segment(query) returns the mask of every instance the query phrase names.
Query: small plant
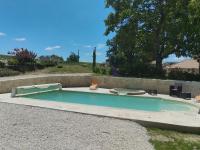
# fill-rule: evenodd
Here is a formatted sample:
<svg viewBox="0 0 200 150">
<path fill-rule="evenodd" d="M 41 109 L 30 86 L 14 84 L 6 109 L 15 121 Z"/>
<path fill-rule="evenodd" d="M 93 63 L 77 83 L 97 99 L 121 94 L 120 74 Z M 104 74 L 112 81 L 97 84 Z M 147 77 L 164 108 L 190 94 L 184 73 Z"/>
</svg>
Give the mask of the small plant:
<svg viewBox="0 0 200 150">
<path fill-rule="evenodd" d="M 62 65 L 58 65 L 57 68 L 63 68 L 63 66 Z"/>
<path fill-rule="evenodd" d="M 101 72 L 99 67 L 95 67 L 93 71 L 95 73 L 100 74 Z"/>
<path fill-rule="evenodd" d="M 17 59 L 16 58 L 12 58 L 8 60 L 8 65 L 11 66 L 15 66 L 19 65 L 19 63 Z"/>
<path fill-rule="evenodd" d="M 106 75 L 107 73 L 107 71 L 105 67 L 104 67 L 102 68 L 101 69 L 101 74 Z"/>
<path fill-rule="evenodd" d="M 5 63 L 1 61 L 0 62 L 0 68 L 4 68 L 5 67 Z"/>
<path fill-rule="evenodd" d="M 0 77 L 11 76 L 19 75 L 20 73 L 20 72 L 9 69 L 5 68 L 0 68 Z"/>
</svg>

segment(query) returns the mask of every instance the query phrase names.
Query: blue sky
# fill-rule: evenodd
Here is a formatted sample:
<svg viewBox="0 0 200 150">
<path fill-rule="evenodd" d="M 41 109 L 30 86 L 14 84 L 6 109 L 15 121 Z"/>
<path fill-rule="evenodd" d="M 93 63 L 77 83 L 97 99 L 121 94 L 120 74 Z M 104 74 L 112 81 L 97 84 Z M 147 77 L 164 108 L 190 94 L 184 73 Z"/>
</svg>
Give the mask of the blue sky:
<svg viewBox="0 0 200 150">
<path fill-rule="evenodd" d="M 106 48 L 105 44 L 107 39 L 103 34 L 105 30 L 104 20 L 110 11 L 109 9 L 105 9 L 104 4 L 104 0 L 34 0 L 0 0 L 0 17 L 1 21 L 0 26 L 0 53 L 7 54 L 7 50 L 8 51 L 14 48 L 19 48 L 23 47 L 34 51 L 40 55 L 46 55 L 57 54 L 66 58 L 72 50 L 76 52 L 79 48 L 82 61 L 92 61 L 91 53 L 92 54 L 93 47 L 97 46 L 97 60 L 101 61 L 105 60 Z"/>
<path fill-rule="evenodd" d="M 66 58 L 72 51 L 77 52 L 78 48 L 80 51 L 80 57 L 81 61 L 92 61 L 92 51 L 94 47 L 97 47 L 97 61 L 101 62 L 105 61 L 106 51 L 106 42 L 108 38 L 104 36 L 105 27 L 104 23 L 104 19 L 106 18 L 110 11 L 109 9 L 105 9 L 104 0 L 35 0 L 0 0 L 0 21 L 1 19 L 0 28 L 0 53 L 5 54 L 14 48 L 27 48 L 34 51 L 39 55 L 48 55 L 55 54 Z M 169 61 L 178 60 L 173 56 L 169 57 Z"/>
</svg>

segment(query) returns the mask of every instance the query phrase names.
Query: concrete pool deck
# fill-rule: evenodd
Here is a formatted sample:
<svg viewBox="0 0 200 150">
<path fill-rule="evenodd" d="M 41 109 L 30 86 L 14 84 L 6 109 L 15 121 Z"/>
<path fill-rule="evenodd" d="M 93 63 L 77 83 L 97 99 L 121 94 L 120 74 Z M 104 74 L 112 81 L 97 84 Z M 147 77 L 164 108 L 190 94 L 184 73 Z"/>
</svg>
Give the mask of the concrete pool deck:
<svg viewBox="0 0 200 150">
<path fill-rule="evenodd" d="M 166 95 L 157 95 L 156 97 L 173 100 L 180 101 L 191 104 L 197 106 L 193 111 L 183 112 L 185 111 L 167 111 L 155 112 L 135 110 L 122 109 L 106 107 L 86 105 L 80 104 L 64 103 L 60 102 L 46 101 L 31 99 L 19 97 L 15 98 L 11 98 L 11 94 L 9 93 L 5 93 L 7 94 L 0 94 L 0 102 L 1 102 L 26 105 L 40 107 L 55 109 L 74 112 L 93 115 L 110 117 L 129 120 L 132 120 L 144 126 L 153 127 L 157 127 L 167 129 L 171 129 L 188 132 L 200 133 L 200 114 L 198 114 L 199 108 L 200 108 L 200 104 L 196 104 L 194 100 L 188 101 L 182 99 L 176 98 L 171 97 Z M 89 90 L 87 86 L 82 88 L 63 88 L 63 90 L 74 91 L 88 92 L 97 93 L 102 93 L 111 94 L 108 89 L 99 88 L 98 90 L 92 91 Z M 147 94 L 146 94 L 142 96 L 153 97 Z"/>
</svg>

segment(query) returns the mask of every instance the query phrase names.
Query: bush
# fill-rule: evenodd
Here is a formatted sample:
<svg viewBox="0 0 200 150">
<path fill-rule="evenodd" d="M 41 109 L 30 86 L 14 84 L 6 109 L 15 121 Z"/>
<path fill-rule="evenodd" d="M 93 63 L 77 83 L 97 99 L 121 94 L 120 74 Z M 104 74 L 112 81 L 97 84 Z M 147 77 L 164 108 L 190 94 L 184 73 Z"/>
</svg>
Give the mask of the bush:
<svg viewBox="0 0 200 150">
<path fill-rule="evenodd" d="M 12 51 L 8 53 L 11 54 L 17 59 L 19 64 L 22 65 L 26 65 L 26 64 L 30 65 L 34 65 L 35 63 L 35 59 L 36 61 L 37 54 L 33 52 L 28 50 L 28 49 L 21 48 L 19 49 L 17 48 Z"/>
<path fill-rule="evenodd" d="M 5 67 L 5 63 L 1 61 L 0 62 L 0 68 L 4 68 Z"/>
<path fill-rule="evenodd" d="M 64 62 L 63 58 L 56 55 L 52 55 L 50 56 L 40 56 L 37 63 L 37 66 L 41 68 L 50 67 L 56 66 L 57 65 L 61 63 L 65 63 Z"/>
<path fill-rule="evenodd" d="M 14 70 L 22 72 L 31 71 L 35 70 L 36 67 L 38 65 L 34 63 L 34 64 L 31 62 L 27 62 L 23 64 L 19 63 L 19 61 L 15 58 L 11 58 L 13 59 L 8 60 L 8 68 Z"/>
<path fill-rule="evenodd" d="M 41 67 L 39 68 L 51 67 L 55 66 L 58 64 L 49 60 L 41 60 L 43 61 L 39 61 L 37 64 L 37 66 Z"/>
<path fill-rule="evenodd" d="M 108 74 L 107 73 L 107 71 L 105 67 L 103 67 L 100 69 L 100 73 L 104 75 Z"/>
<path fill-rule="evenodd" d="M 16 58 L 12 58 L 8 60 L 8 65 L 11 66 L 15 66 L 19 65 L 19 63 L 17 59 Z"/>
<path fill-rule="evenodd" d="M 94 73 L 100 74 L 100 68 L 99 67 L 95 67 L 94 69 Z"/>
<path fill-rule="evenodd" d="M 20 72 L 9 69 L 5 68 L 1 69 L 3 68 L 0 68 L 0 77 L 11 76 L 19 75 L 20 73 Z"/>
<path fill-rule="evenodd" d="M 110 75 L 111 73 L 111 68 L 105 65 L 106 64 L 102 64 L 100 65 L 99 65 L 95 67 L 93 72 L 99 74 L 106 75 Z"/>
<path fill-rule="evenodd" d="M 178 80 L 193 81 L 200 81 L 200 75 L 196 74 L 196 75 L 191 73 L 183 72 L 179 70 L 173 70 L 175 71 L 171 71 L 168 75 L 167 78 L 169 79 Z"/>
<path fill-rule="evenodd" d="M 166 72 L 163 69 L 163 72 L 158 74 L 156 71 L 156 67 L 154 65 L 146 63 L 146 64 L 141 63 L 137 63 L 132 65 L 130 66 L 131 65 L 123 66 L 119 67 L 121 68 L 114 68 L 113 66 L 112 70 L 112 74 L 115 73 L 113 74 L 118 74 L 118 76 L 132 77 L 145 78 L 155 78 L 164 79 L 165 77 Z"/>
<path fill-rule="evenodd" d="M 62 65 L 58 65 L 57 68 L 63 68 L 63 66 Z"/>
<path fill-rule="evenodd" d="M 36 68 L 39 69 L 44 69 L 45 67 L 45 65 L 40 64 L 42 63 L 37 62 L 36 64 Z"/>
<path fill-rule="evenodd" d="M 71 53 L 67 59 L 67 62 L 70 63 L 79 63 L 79 55 L 77 55 L 73 52 L 71 52 Z"/>
</svg>

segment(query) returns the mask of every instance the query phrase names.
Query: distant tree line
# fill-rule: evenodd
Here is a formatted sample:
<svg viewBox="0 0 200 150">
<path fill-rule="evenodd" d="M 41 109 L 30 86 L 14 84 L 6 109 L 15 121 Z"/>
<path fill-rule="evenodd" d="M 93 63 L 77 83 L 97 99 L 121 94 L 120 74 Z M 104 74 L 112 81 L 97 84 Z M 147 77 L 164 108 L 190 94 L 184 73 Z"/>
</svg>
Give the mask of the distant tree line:
<svg viewBox="0 0 200 150">
<path fill-rule="evenodd" d="M 8 60 L 8 67 L 14 70 L 20 71 L 22 72 L 31 71 L 37 69 L 42 69 L 46 67 L 50 67 L 60 65 L 58 64 L 71 63 L 79 63 L 79 57 L 80 59 L 79 52 L 78 50 L 78 54 L 71 52 L 66 61 L 61 57 L 56 55 L 52 55 L 48 56 L 49 55 L 44 55 L 37 57 L 37 55 L 35 52 L 31 51 L 26 48 L 17 48 L 10 51 L 7 53 L 12 56 L 14 56 L 9 59 Z M 6 67 L 4 66 L 6 65 L 2 62 L 0 62 L 0 68 Z"/>
</svg>

